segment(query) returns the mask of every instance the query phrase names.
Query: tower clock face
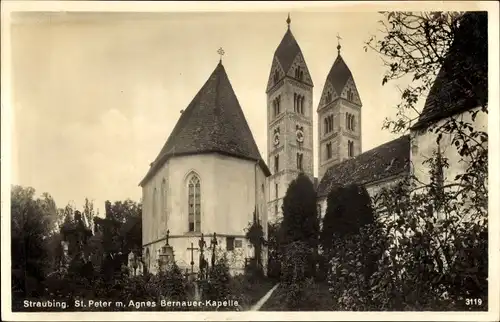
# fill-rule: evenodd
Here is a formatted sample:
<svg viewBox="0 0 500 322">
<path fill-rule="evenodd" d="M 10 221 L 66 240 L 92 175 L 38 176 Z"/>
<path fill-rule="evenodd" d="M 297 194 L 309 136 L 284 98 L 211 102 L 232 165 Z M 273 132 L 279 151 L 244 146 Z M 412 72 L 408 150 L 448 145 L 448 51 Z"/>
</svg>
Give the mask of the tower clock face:
<svg viewBox="0 0 500 322">
<path fill-rule="evenodd" d="M 299 130 L 296 131 L 296 134 L 297 140 L 300 144 L 301 143 L 304 141 L 304 135 L 303 131 L 299 129 Z"/>
<path fill-rule="evenodd" d="M 275 146 L 279 145 L 280 142 L 279 135 L 277 132 L 275 135 L 274 133 L 274 144 Z"/>
</svg>

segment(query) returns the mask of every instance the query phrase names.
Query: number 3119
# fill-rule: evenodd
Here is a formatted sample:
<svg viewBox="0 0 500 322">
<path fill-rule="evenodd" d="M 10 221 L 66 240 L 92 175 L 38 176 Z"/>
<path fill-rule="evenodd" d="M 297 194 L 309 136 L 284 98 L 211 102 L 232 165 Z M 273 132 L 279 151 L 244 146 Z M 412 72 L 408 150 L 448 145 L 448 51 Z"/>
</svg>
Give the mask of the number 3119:
<svg viewBox="0 0 500 322">
<path fill-rule="evenodd" d="M 483 302 L 482 299 L 478 298 L 468 298 L 464 301 L 466 301 L 466 305 L 470 306 L 475 305 L 479 306 L 482 305 Z"/>
</svg>

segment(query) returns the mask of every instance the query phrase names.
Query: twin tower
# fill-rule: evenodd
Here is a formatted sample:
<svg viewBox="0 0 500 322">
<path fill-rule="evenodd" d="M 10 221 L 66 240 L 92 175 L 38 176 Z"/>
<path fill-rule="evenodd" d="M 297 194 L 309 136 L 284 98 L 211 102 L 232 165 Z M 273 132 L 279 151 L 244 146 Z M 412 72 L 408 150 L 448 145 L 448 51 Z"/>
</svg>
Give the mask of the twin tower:
<svg viewBox="0 0 500 322">
<path fill-rule="evenodd" d="M 287 20 L 288 28 L 274 55 L 266 91 L 267 95 L 268 123 L 268 164 L 272 174 L 269 178 L 269 212 L 271 220 L 280 216 L 282 202 L 289 184 L 301 172 L 307 174 L 315 184 L 320 180 L 329 167 L 361 153 L 361 101 L 352 74 L 340 54 L 340 44 L 337 48 L 338 55 L 326 79 L 317 110 L 318 152 L 317 158 L 318 168 L 318 178 L 314 178 L 313 127 L 313 82 L 304 57 L 299 46 L 290 29 L 290 16 Z"/>
</svg>

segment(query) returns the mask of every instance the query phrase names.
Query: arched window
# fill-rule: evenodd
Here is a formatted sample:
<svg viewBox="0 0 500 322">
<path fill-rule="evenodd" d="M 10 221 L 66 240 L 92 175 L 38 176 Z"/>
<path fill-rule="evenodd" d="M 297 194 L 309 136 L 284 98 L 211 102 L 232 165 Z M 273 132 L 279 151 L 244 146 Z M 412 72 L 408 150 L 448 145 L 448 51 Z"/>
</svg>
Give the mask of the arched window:
<svg viewBox="0 0 500 322">
<path fill-rule="evenodd" d="M 166 180 L 165 177 L 162 181 L 161 190 L 161 215 L 164 216 L 166 221 L 167 213 L 167 191 Z"/>
<path fill-rule="evenodd" d="M 328 160 L 332 158 L 332 146 L 331 142 L 330 142 L 326 144 L 326 160 Z"/>
<path fill-rule="evenodd" d="M 201 232 L 201 196 L 200 181 L 198 177 L 194 174 L 189 178 L 188 191 L 189 195 L 188 204 L 188 210 L 189 232 Z"/>
<path fill-rule="evenodd" d="M 294 95 L 294 112 L 298 112 L 298 108 L 297 103 L 298 102 L 297 98 L 297 94 L 295 92 Z"/>
<path fill-rule="evenodd" d="M 348 157 L 353 157 L 354 155 L 354 150 L 353 141 L 348 141 Z"/>
<path fill-rule="evenodd" d="M 156 218 L 157 214 L 157 190 L 156 186 L 153 190 L 152 201 L 152 217 L 155 218 Z M 156 224 L 155 221 L 154 224 Z"/>
<path fill-rule="evenodd" d="M 332 98 L 332 96 L 331 92 L 328 92 L 326 96 L 326 104 L 330 103 Z"/>
<path fill-rule="evenodd" d="M 276 69 L 274 73 L 274 83 L 276 84 L 279 80 L 279 71 Z"/>
<path fill-rule="evenodd" d="M 348 89 L 347 94 L 347 98 L 349 101 L 353 101 L 353 95 L 354 97 L 352 90 L 350 89 Z"/>
<path fill-rule="evenodd" d="M 300 112 L 303 116 L 304 114 L 304 96 L 301 96 L 300 99 Z"/>
</svg>

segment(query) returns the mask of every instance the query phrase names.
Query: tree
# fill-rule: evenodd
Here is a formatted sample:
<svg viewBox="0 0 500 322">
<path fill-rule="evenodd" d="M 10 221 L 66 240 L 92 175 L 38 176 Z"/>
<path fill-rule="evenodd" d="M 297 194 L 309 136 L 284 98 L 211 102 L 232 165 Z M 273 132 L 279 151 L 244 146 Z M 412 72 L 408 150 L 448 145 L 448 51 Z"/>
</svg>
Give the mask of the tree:
<svg viewBox="0 0 500 322">
<path fill-rule="evenodd" d="M 255 253 L 254 257 L 250 263 L 251 270 L 259 276 L 263 276 L 262 255 L 263 246 L 267 243 L 264 237 L 264 233 L 263 228 L 258 217 L 257 210 L 254 210 L 253 221 L 249 225 L 246 232 L 246 237 L 252 245 Z"/>
<path fill-rule="evenodd" d="M 282 253 L 289 244 L 300 245 L 294 242 L 301 242 L 302 247 L 304 245 L 310 250 L 307 262 L 309 266 L 305 272 L 306 276 L 314 276 L 317 258 L 319 227 L 319 221 L 316 204 L 316 193 L 312 182 L 305 174 L 301 173 L 297 178 L 290 183 L 283 201 L 283 218 L 280 236 L 280 246 Z M 281 264 L 287 266 L 286 258 L 283 258 Z"/>
<path fill-rule="evenodd" d="M 318 245 L 319 222 L 316 204 L 316 193 L 312 182 L 305 174 L 301 173 L 297 178 L 290 183 L 283 201 L 283 207 L 282 237 L 281 244 L 288 244 L 297 241 L 303 241 L 312 249 L 316 249 Z"/>
<path fill-rule="evenodd" d="M 42 283 L 47 273 L 50 269 L 50 256 L 47 241 L 52 232 L 55 219 L 56 210 L 55 203 L 49 194 L 43 194 L 41 199 L 35 199 L 35 189 L 29 187 L 13 186 L 11 192 L 11 243 L 12 277 L 13 298 L 14 302 L 20 298 L 27 298 L 33 296 L 39 296 L 42 291 Z"/>
<path fill-rule="evenodd" d="M 429 95 L 435 107 L 444 118 L 441 122 L 430 122 L 424 130 L 434 134 L 438 145 L 443 137 L 448 137 L 459 156 L 459 162 L 465 165 L 454 178 L 444 178 L 450 162 L 437 151 L 424 162 L 429 166 L 430 182 L 422 182 L 414 175 L 394 186 L 383 189 L 374 198 L 381 219 L 375 232 L 360 234 L 375 236 L 369 240 L 381 242 L 377 246 L 372 244 L 370 248 L 380 248 L 384 250 L 378 270 L 372 275 L 370 293 L 360 292 L 359 285 L 339 282 L 341 278 L 349 278 L 350 272 L 344 265 L 355 264 L 355 257 L 333 265 L 337 268 L 329 278 L 334 285 L 349 285 L 345 292 L 351 296 L 338 297 L 340 306 L 344 309 L 364 307 L 386 310 L 450 310 L 476 309 L 483 310 L 487 308 L 487 238 L 487 215 L 488 135 L 473 123 L 479 113 L 487 113 L 488 68 L 487 63 L 487 13 L 479 12 L 460 13 L 450 12 L 413 13 L 409 12 L 385 12 L 382 24 L 382 39 L 371 38 L 366 46 L 381 54 L 387 67 L 382 85 L 410 75 L 409 85 L 401 91 L 401 102 L 397 107 L 396 120 L 386 119 L 383 127 L 400 134 L 409 131 L 415 120 L 421 116 L 416 107 L 420 99 Z M 479 305 L 466 307 L 465 298 L 477 297 Z M 472 123 L 456 116 L 457 112 L 470 114 Z"/>
<path fill-rule="evenodd" d="M 327 198 L 327 208 L 322 227 L 320 238 L 321 244 L 323 251 L 327 253 L 332 250 L 334 236 L 341 238 L 349 235 L 358 233 L 360 228 L 366 225 L 371 224 L 374 220 L 373 210 L 371 204 L 371 199 L 365 187 L 352 184 L 347 186 L 340 186 L 332 189 Z"/>
<path fill-rule="evenodd" d="M 386 119 L 383 127 L 397 133 L 406 133 L 421 115 L 416 107 L 420 99 L 432 96 L 432 103 L 440 114 L 447 116 L 443 122 L 433 123 L 425 130 L 436 134 L 437 144 L 444 137 L 449 137 L 451 142 L 461 157 L 460 162 L 466 165 L 464 171 L 456 176 L 455 180 L 460 188 L 458 197 L 473 194 L 478 200 L 475 210 L 483 213 L 487 211 L 488 134 L 477 128 L 473 122 L 479 114 L 486 114 L 488 110 L 488 18 L 487 12 L 436 12 L 424 13 L 402 12 L 386 12 L 382 21 L 382 39 L 372 37 L 366 44 L 365 50 L 370 48 L 381 55 L 387 70 L 382 80 L 382 84 L 410 76 L 410 82 L 401 92 L 401 101 L 396 107 L 397 113 L 395 119 Z M 455 117 L 456 112 L 465 111 L 471 116 L 472 122 L 468 122 L 461 117 Z"/>
<path fill-rule="evenodd" d="M 281 259 L 280 244 L 281 224 L 281 220 L 273 223 L 268 223 L 268 238 L 267 242 L 268 256 L 268 265 L 267 276 L 271 278 L 279 278 L 281 274 Z"/>
</svg>

